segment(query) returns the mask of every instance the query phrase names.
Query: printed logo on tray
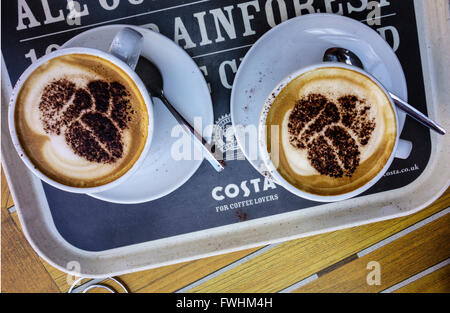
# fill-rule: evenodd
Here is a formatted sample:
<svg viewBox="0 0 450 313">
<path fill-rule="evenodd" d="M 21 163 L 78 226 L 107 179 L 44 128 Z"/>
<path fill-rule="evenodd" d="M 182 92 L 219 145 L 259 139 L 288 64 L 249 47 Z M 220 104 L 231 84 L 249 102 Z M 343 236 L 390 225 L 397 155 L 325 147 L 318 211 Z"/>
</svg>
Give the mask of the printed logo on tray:
<svg viewBox="0 0 450 313">
<path fill-rule="evenodd" d="M 228 157 L 225 159 L 243 160 L 244 156 L 238 144 L 234 134 L 234 130 L 232 127 L 231 118 L 230 114 L 225 114 L 220 117 L 216 120 L 215 125 L 213 136 L 213 141 L 219 150 L 226 155 L 232 155 L 231 159 Z"/>
<path fill-rule="evenodd" d="M 233 183 L 222 186 L 217 186 L 212 189 L 211 195 L 213 199 L 222 203 L 215 207 L 216 212 L 222 212 L 234 209 L 240 209 L 247 207 L 264 203 L 278 200 L 278 193 L 266 194 L 262 196 L 258 195 L 261 192 L 266 192 L 277 188 L 273 180 L 268 177 L 263 178 L 257 178 L 243 181 L 238 184 Z M 240 197 L 245 200 L 237 201 L 231 201 L 235 198 Z M 224 202 L 220 201 L 226 200 Z"/>
<path fill-rule="evenodd" d="M 185 14 L 181 16 L 169 14 L 161 20 L 161 16 L 156 17 L 159 13 L 183 10 L 189 7 L 198 7 L 203 4 L 211 7 L 210 3 L 215 2 L 210 0 L 191 1 L 187 3 L 174 1 L 173 6 L 167 7 L 160 7 L 168 3 L 164 1 L 124 0 L 116 0 L 80 1 L 70 0 L 62 1 L 48 0 L 36 2 L 28 0 L 16 0 L 17 21 L 15 27 L 16 31 L 26 37 L 20 39 L 20 43 L 30 42 L 44 38 L 54 37 L 63 32 L 69 32 L 78 28 L 91 26 L 93 16 L 117 16 L 118 12 L 131 13 L 127 16 L 121 16 L 96 23 L 96 26 L 112 23 L 131 23 L 143 20 L 147 15 L 149 20 L 145 23 L 137 25 L 162 33 L 172 39 L 187 51 L 203 50 L 207 46 L 226 43 L 258 35 L 295 16 L 321 12 L 343 15 L 357 14 L 365 18 L 360 21 L 370 26 L 380 26 L 382 19 L 395 16 L 396 13 L 382 14 L 393 4 L 387 0 L 372 1 L 364 0 L 357 1 L 327 0 L 308 0 L 304 1 L 296 0 L 255 0 L 236 3 L 232 1 L 216 1 L 219 6 L 208 10 L 203 9 L 193 10 L 192 14 Z M 400 36 L 397 27 L 390 25 L 375 28 L 379 34 L 389 42 L 395 51 L 400 47 Z M 37 58 L 58 48 L 60 43 L 52 43 L 46 39 L 47 47 L 32 48 L 23 56 L 33 63 Z M 50 32 L 36 36 L 27 36 L 31 30 L 42 29 L 49 30 L 53 25 L 60 28 L 61 24 L 65 24 L 70 27 L 62 31 Z M 222 72 L 227 66 L 236 73 L 237 67 L 236 60 L 227 60 L 221 64 Z M 220 77 L 225 88 L 231 89 L 231 83 L 223 73 Z M 194 52 L 193 59 L 201 58 L 208 54 L 198 54 Z M 252 46 L 246 45 L 232 48 L 233 50 Z M 200 69 L 205 65 L 199 64 Z"/>
</svg>

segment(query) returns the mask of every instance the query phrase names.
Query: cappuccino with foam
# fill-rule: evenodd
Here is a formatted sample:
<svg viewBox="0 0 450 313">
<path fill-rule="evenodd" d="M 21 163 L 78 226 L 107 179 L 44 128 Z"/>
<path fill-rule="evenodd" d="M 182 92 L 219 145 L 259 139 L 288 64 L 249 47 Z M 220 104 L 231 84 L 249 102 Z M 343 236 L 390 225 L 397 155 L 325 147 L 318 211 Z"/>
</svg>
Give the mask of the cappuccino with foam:
<svg viewBox="0 0 450 313">
<path fill-rule="evenodd" d="M 295 187 L 309 193 L 322 196 L 334 196 L 350 192 L 361 187 L 373 179 L 384 167 L 391 155 L 396 141 L 397 131 L 395 114 L 388 98 L 382 89 L 368 77 L 358 72 L 346 68 L 334 67 L 322 67 L 304 73 L 290 81 L 276 96 L 268 112 L 266 122 L 267 131 L 266 143 L 271 160 L 277 159 L 278 165 L 277 170 L 282 177 Z"/>
<path fill-rule="evenodd" d="M 111 62 L 98 56 L 86 54 L 68 54 L 56 57 L 42 64 L 30 74 L 23 84 L 17 97 L 14 115 L 15 127 L 18 139 L 23 150 L 36 168 L 50 178 L 64 185 L 83 188 L 100 186 L 113 181 L 125 174 L 139 158 L 147 141 L 149 122 L 146 104 L 136 84 L 123 70 Z"/>
</svg>

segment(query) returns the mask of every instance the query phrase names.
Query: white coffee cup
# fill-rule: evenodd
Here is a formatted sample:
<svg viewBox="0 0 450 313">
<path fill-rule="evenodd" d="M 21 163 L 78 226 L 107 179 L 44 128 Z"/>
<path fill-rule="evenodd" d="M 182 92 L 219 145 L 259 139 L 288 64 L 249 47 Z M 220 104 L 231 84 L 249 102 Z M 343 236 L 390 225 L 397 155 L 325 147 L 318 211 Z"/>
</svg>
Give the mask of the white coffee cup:
<svg viewBox="0 0 450 313">
<path fill-rule="evenodd" d="M 289 191 L 296 195 L 310 200 L 322 202 L 330 202 L 343 200 L 357 196 L 371 187 L 383 176 L 390 166 L 394 158 L 406 159 L 410 154 L 412 147 L 411 142 L 399 139 L 401 130 L 396 108 L 392 99 L 387 91 L 380 82 L 375 79 L 372 75 L 356 67 L 341 63 L 327 62 L 304 67 L 292 73 L 282 80 L 272 91 L 266 101 L 260 116 L 258 134 L 259 152 L 269 174 L 274 180 L 277 183 Z M 392 106 L 396 121 L 397 131 L 395 143 L 389 158 L 380 172 L 364 185 L 350 192 L 333 196 L 323 196 L 314 194 L 301 190 L 291 184 L 278 172 L 269 155 L 266 140 L 266 120 L 271 106 L 277 96 L 289 82 L 304 73 L 320 68 L 327 68 L 330 67 L 336 67 L 348 69 L 362 74 L 370 79 L 381 88 Z"/>
<path fill-rule="evenodd" d="M 9 105 L 8 120 L 11 138 L 18 154 L 29 170 L 42 180 L 55 187 L 65 191 L 77 193 L 95 193 L 104 191 L 115 187 L 126 181 L 139 167 L 144 161 L 148 153 L 152 139 L 154 122 L 153 117 L 153 104 L 150 96 L 144 84 L 134 70 L 135 62 L 129 62 L 129 60 L 137 60 L 129 57 L 139 53 L 141 46 L 139 41 L 142 37 L 139 33 L 129 28 L 125 28 L 125 30 L 119 33 L 114 40 L 116 44 L 120 41 L 122 45 L 111 46 L 110 53 L 95 49 L 80 47 L 60 49 L 40 58 L 25 70 L 18 80 L 12 92 Z M 101 185 L 93 187 L 75 187 L 66 185 L 48 177 L 35 166 L 25 152 L 21 145 L 16 132 L 15 120 L 14 115 L 17 98 L 23 85 L 32 73 L 43 64 L 53 59 L 62 56 L 72 54 L 84 54 L 101 58 L 106 60 L 117 66 L 122 70 L 133 80 L 146 104 L 148 116 L 148 132 L 146 141 L 143 149 L 139 157 L 130 169 L 124 174 L 111 182 Z M 120 49 L 115 48 L 118 46 Z"/>
</svg>

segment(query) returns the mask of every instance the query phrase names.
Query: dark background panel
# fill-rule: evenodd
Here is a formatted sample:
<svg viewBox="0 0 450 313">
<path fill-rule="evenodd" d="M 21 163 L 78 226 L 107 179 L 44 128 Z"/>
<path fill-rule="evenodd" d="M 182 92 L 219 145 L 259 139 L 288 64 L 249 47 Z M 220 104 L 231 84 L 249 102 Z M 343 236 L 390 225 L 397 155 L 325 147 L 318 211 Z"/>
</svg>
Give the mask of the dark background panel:
<svg viewBox="0 0 450 313">
<path fill-rule="evenodd" d="M 196 1 L 180 1 L 78 0 L 82 7 L 87 6 L 90 15 L 81 16 L 79 25 L 69 25 L 65 20 L 47 24 L 43 4 L 47 3 L 52 16 L 59 16 L 60 9 L 65 18 L 69 13 L 66 0 L 2 0 L 2 53 L 13 84 L 30 63 L 33 57 L 40 57 L 81 32 L 100 25 L 115 24 L 151 25 L 171 39 L 175 38 L 175 20 L 183 23 L 194 45 L 185 49 L 201 68 L 206 68 L 208 74 L 205 78 L 211 87 L 216 123 L 229 125 L 229 102 L 231 90 L 224 87 L 220 81 L 218 68 L 223 61 L 236 60 L 237 67 L 250 47 L 246 47 L 208 56 L 201 56 L 216 51 L 250 45 L 271 28 L 268 17 L 272 11 L 276 23 L 282 22 L 283 3 L 286 9 L 286 18 L 296 17 L 295 3 L 305 6 L 301 14 L 312 13 L 308 4 L 312 4 L 314 12 L 323 12 L 343 14 L 360 21 L 366 20 L 371 10 L 363 9 L 349 13 L 349 6 L 360 7 L 366 1 L 358 0 L 333 0 L 236 1 L 226 0 Z M 203 163 L 194 176 L 176 191 L 158 200 L 134 205 L 120 205 L 97 200 L 88 196 L 63 192 L 44 183 L 44 188 L 56 227 L 63 237 L 76 247 L 87 250 L 98 251 L 230 224 L 314 206 L 318 203 L 299 198 L 267 181 L 245 160 L 229 161 L 226 170 L 220 174 L 216 173 L 207 162 Z M 379 0 L 386 5 L 381 8 L 381 25 L 371 25 L 376 30 L 385 27 L 394 27 L 400 39 L 396 52 L 403 67 L 408 85 L 410 103 L 426 114 L 425 96 L 413 0 Z M 401 137 L 413 143 L 413 151 L 407 160 L 395 159 L 387 174 L 365 194 L 370 194 L 400 188 L 414 181 L 426 168 L 431 153 L 431 142 L 428 130 L 408 117 Z M 226 17 L 231 13 L 237 38 L 229 38 L 223 26 L 218 28 L 225 40 L 217 43 L 218 34 L 212 12 L 219 9 L 223 11 Z M 17 30 L 19 12 L 29 9 L 41 26 Z M 240 5 L 248 4 L 248 12 L 255 17 L 250 22 L 255 34 L 243 37 L 245 29 Z M 210 45 L 201 45 L 202 39 L 199 20 L 203 16 Z M 234 74 L 229 66 L 226 75 L 231 84 Z M 109 11 L 100 4 L 112 5 L 117 2 L 117 7 Z M 225 194 L 226 187 L 237 193 L 231 197 Z M 386 39 L 391 46 L 395 44 L 393 36 L 388 35 Z M 179 40 L 178 44 L 184 48 L 187 41 Z M 24 24 L 29 25 L 29 19 L 25 19 Z"/>
</svg>

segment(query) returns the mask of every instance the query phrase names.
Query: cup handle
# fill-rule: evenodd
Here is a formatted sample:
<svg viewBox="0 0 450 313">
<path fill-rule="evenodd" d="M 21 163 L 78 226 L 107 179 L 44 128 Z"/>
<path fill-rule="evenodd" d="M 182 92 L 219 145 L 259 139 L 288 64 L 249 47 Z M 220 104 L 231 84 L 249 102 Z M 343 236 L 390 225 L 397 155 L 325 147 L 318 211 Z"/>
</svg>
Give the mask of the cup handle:
<svg viewBox="0 0 450 313">
<path fill-rule="evenodd" d="M 400 139 L 399 139 L 395 153 L 394 157 L 397 158 L 403 159 L 407 159 L 409 156 L 411 152 L 412 148 L 412 142 L 406 140 Z"/>
<path fill-rule="evenodd" d="M 131 68 L 134 70 L 136 67 L 142 47 L 143 42 L 143 38 L 142 34 L 135 30 L 129 27 L 126 27 L 117 33 L 112 42 L 109 49 L 109 53 L 123 61 Z"/>
</svg>

